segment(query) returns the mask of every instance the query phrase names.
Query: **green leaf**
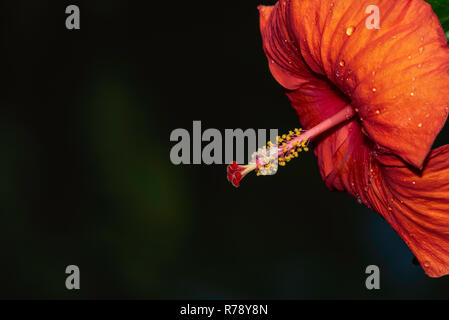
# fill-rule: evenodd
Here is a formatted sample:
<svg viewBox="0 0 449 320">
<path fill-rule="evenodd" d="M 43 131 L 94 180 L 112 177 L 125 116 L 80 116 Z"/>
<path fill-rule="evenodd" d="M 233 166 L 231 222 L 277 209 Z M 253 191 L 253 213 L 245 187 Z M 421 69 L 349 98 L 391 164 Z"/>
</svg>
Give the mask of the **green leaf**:
<svg viewBox="0 0 449 320">
<path fill-rule="evenodd" d="M 432 7 L 434 11 L 437 15 L 449 40 L 449 1 L 447 0 L 426 0 Z"/>
</svg>

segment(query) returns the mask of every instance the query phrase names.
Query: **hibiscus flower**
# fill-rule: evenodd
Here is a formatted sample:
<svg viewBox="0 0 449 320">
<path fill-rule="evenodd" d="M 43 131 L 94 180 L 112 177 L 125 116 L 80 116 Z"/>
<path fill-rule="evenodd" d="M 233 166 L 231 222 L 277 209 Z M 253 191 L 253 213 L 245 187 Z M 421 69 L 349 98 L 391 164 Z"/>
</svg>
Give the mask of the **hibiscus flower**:
<svg viewBox="0 0 449 320">
<path fill-rule="evenodd" d="M 437 277 L 449 274 L 449 145 L 431 150 L 432 145 L 447 119 L 449 107 L 449 50 L 444 32 L 430 5 L 422 0 L 332 0 L 281 0 L 274 6 L 260 6 L 260 25 L 264 49 L 272 75 L 283 87 L 305 130 L 295 129 L 256 153 L 250 163 L 244 166 L 233 163 L 228 168 L 228 179 L 237 187 L 245 175 L 254 170 L 259 174 L 269 174 L 307 148 L 309 141 L 313 143 L 321 175 L 329 190 L 346 191 L 370 208 L 378 212 L 400 236 L 414 254 L 429 277 Z M 371 5 L 378 6 L 380 15 L 380 29 L 366 27 L 366 8 Z"/>
</svg>

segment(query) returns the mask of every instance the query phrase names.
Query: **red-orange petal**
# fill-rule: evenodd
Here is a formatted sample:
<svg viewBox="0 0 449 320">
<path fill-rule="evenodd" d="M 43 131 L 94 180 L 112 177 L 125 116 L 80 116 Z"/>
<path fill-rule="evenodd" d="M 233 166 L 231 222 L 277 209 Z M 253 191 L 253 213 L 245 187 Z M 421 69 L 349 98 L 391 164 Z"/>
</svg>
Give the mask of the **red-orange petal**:
<svg viewBox="0 0 449 320">
<path fill-rule="evenodd" d="M 261 15 L 261 33 L 271 72 L 277 81 L 283 86 L 304 127 L 308 129 L 334 114 L 350 103 L 359 113 L 359 119 L 350 121 L 335 128 L 316 140 L 315 154 L 318 159 L 321 174 L 328 188 L 348 192 L 381 214 L 398 233 L 411 249 L 429 276 L 434 277 L 449 274 L 449 176 L 449 146 L 429 152 L 435 138 L 446 120 L 449 101 L 449 53 L 441 26 L 428 4 L 421 0 L 374 1 L 354 0 L 343 1 L 283 0 Z M 369 5 L 379 5 L 381 16 L 381 30 L 369 30 L 365 28 L 365 8 Z M 419 169 L 424 168 L 421 172 L 406 165 L 403 161 Z"/>
<path fill-rule="evenodd" d="M 429 4 L 422 0 L 370 1 L 361 0 L 339 1 L 324 0 L 319 1 L 281 0 L 269 12 L 269 16 L 261 15 L 264 48 L 274 77 L 288 90 L 294 90 L 314 82 L 317 75 L 325 77 L 350 98 L 352 105 L 358 110 L 365 131 L 378 148 L 387 153 L 393 153 L 417 168 L 421 168 L 437 135 L 446 121 L 449 102 L 449 52 L 444 34 L 437 18 Z M 370 5 L 377 5 L 380 10 L 380 30 L 366 28 L 365 23 L 368 17 L 364 10 Z"/>
<path fill-rule="evenodd" d="M 422 172 L 410 168 L 400 159 L 394 156 L 379 154 L 372 149 L 372 142 L 362 133 L 358 122 L 353 121 L 346 124 L 323 138 L 314 150 L 319 162 L 322 176 L 329 189 L 348 192 L 369 207 L 380 213 L 400 236 L 418 259 L 427 275 L 437 277 L 449 274 L 449 145 L 432 151 L 426 161 Z"/>
<path fill-rule="evenodd" d="M 382 181 L 379 181 L 379 188 L 383 187 L 385 193 L 386 202 L 377 204 L 379 211 L 402 238 L 418 259 L 426 274 L 432 277 L 438 277 L 449 274 L 449 161 L 449 145 L 442 147 L 432 151 L 424 166 L 422 173 L 416 173 L 404 166 L 380 166 Z"/>
</svg>

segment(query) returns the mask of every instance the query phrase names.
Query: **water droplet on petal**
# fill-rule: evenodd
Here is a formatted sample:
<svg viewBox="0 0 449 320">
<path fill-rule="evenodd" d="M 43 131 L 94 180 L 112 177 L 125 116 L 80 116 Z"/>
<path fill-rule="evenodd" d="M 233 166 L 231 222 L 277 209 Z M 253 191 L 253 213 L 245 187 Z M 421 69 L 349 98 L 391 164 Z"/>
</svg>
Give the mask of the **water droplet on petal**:
<svg viewBox="0 0 449 320">
<path fill-rule="evenodd" d="M 379 115 L 381 113 L 380 110 L 376 110 L 376 114 Z"/>
<path fill-rule="evenodd" d="M 421 68 L 422 66 L 422 64 L 418 64 L 418 68 Z"/>
<path fill-rule="evenodd" d="M 376 88 L 372 88 L 372 91 L 375 92 L 378 90 Z"/>
<path fill-rule="evenodd" d="M 422 54 L 424 50 L 424 48 L 422 47 L 419 48 L 419 53 Z"/>
<path fill-rule="evenodd" d="M 411 60 L 412 58 L 411 54 L 410 56 L 409 54 L 408 59 Z"/>
<path fill-rule="evenodd" d="M 415 95 L 414 92 L 411 92 L 410 95 L 411 96 L 413 97 Z"/>
<path fill-rule="evenodd" d="M 425 268 L 429 268 L 430 267 L 430 263 L 427 261 L 425 261 L 423 265 L 424 265 Z"/>
<path fill-rule="evenodd" d="M 345 66 L 345 61 L 343 60 L 342 59 L 339 63 L 340 66 L 343 67 Z"/>
<path fill-rule="evenodd" d="M 346 31 L 347 36 L 351 36 L 355 30 L 355 27 L 353 26 L 351 26 L 347 28 Z"/>
<path fill-rule="evenodd" d="M 414 185 L 416 185 L 416 182 L 414 181 L 411 183 Z"/>
<path fill-rule="evenodd" d="M 357 202 L 360 204 L 364 203 L 363 202 L 361 198 L 359 197 L 357 197 Z"/>
<path fill-rule="evenodd" d="M 420 128 L 422 128 L 423 124 L 421 123 L 419 123 L 418 126 Z"/>
</svg>

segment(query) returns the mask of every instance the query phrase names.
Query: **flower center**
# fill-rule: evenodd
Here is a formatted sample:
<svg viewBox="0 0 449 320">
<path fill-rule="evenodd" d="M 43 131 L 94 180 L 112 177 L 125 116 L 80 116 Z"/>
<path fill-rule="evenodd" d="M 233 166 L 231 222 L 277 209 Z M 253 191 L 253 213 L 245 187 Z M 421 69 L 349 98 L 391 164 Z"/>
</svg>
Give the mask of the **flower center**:
<svg viewBox="0 0 449 320">
<path fill-rule="evenodd" d="M 314 127 L 306 131 L 299 129 L 295 129 L 287 134 L 278 137 L 275 145 L 271 141 L 265 146 L 253 154 L 250 163 L 246 165 L 238 165 L 235 161 L 227 167 L 228 179 L 235 187 L 239 187 L 241 181 L 249 172 L 254 171 L 259 175 L 270 175 L 276 173 L 279 165 L 283 166 L 292 159 L 298 157 L 300 152 L 304 151 L 308 151 L 308 142 L 312 140 L 328 130 L 354 117 L 356 111 L 349 105 L 344 108 L 329 118 L 323 121 Z"/>
</svg>

